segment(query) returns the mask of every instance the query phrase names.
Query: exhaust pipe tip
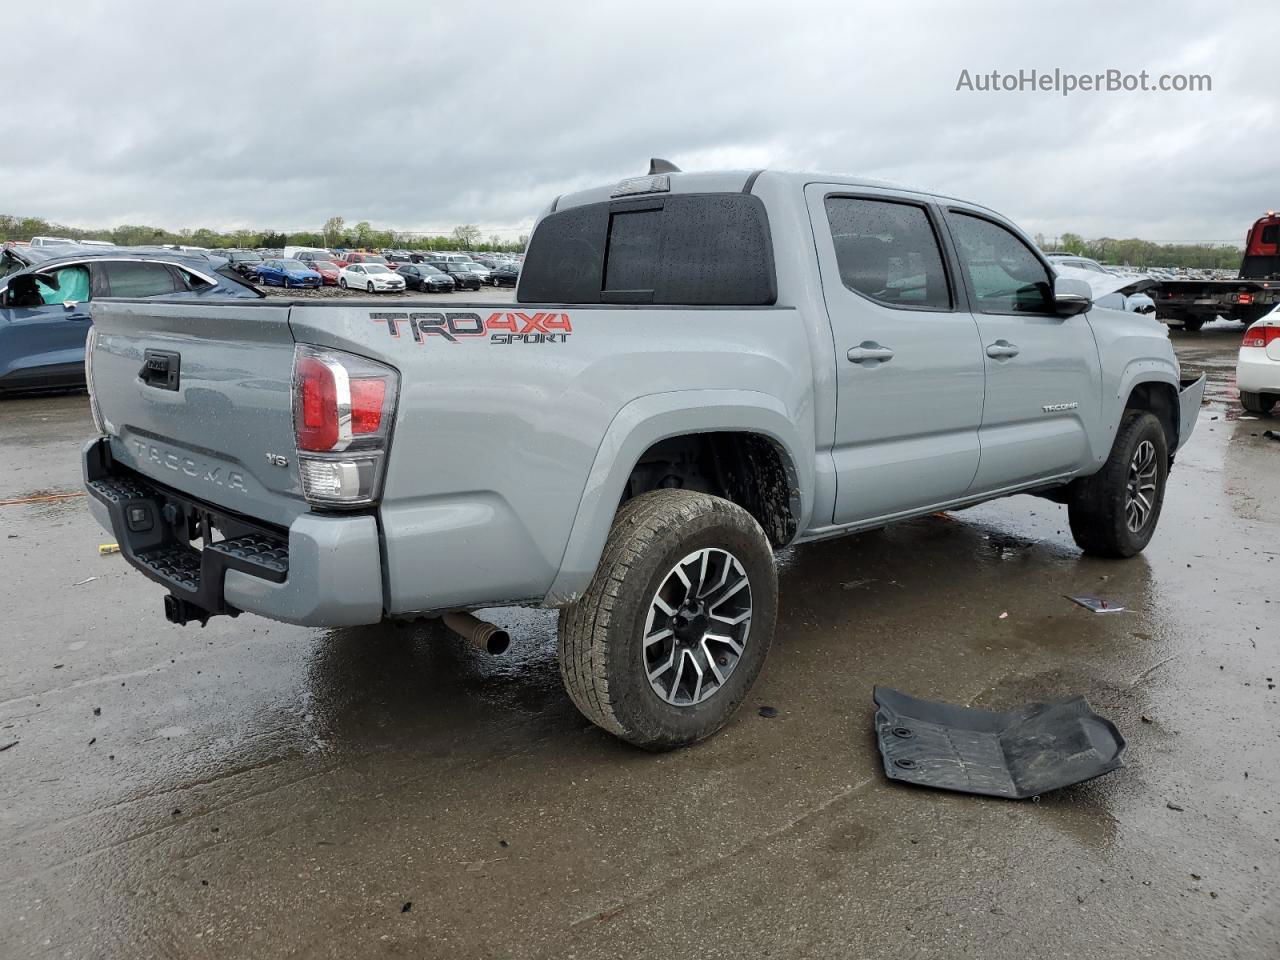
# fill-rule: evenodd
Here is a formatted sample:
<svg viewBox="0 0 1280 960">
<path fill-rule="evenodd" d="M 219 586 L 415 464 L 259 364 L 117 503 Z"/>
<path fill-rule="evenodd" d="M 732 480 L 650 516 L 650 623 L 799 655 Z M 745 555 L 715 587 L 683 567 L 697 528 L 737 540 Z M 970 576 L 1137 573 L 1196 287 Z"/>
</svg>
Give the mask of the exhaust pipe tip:
<svg viewBox="0 0 1280 960">
<path fill-rule="evenodd" d="M 499 656 L 504 654 L 508 651 L 510 644 L 510 638 L 508 633 L 504 630 L 495 627 L 484 643 L 484 648 L 489 655 Z"/>
<path fill-rule="evenodd" d="M 491 623 L 480 620 L 469 613 L 461 612 L 450 612 L 442 615 L 442 621 L 449 629 L 476 647 L 493 656 L 500 656 L 508 651 L 510 644 L 510 636 L 506 631 Z"/>
</svg>

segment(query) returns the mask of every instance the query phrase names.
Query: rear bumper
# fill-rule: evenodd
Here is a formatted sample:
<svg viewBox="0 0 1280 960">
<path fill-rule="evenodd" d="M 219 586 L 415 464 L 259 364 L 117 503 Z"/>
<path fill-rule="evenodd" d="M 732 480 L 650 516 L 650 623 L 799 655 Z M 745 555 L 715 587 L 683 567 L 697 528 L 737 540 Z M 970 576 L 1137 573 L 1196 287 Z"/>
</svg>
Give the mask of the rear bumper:
<svg viewBox="0 0 1280 960">
<path fill-rule="evenodd" d="M 1203 374 L 1197 379 L 1184 379 L 1180 382 L 1179 401 L 1179 421 L 1178 448 L 1183 447 L 1191 435 L 1196 424 L 1205 389 L 1207 374 Z"/>
<path fill-rule="evenodd" d="M 210 616 L 246 611 L 284 622 L 313 626 L 338 626 L 374 623 L 382 619 L 383 598 L 379 534 L 374 516 L 300 515 L 285 529 L 264 524 L 176 492 L 114 462 L 106 439 L 98 438 L 86 445 L 83 456 L 84 479 L 91 513 L 114 536 L 127 563 L 170 591 L 165 610 L 174 622 L 203 621 Z M 192 543 L 209 529 L 221 538 L 203 548 Z"/>
<path fill-rule="evenodd" d="M 1243 348 L 1239 351 L 1236 373 L 1237 389 L 1252 393 L 1264 393 L 1269 394 L 1280 393 L 1280 361 L 1268 358 L 1266 350 L 1258 348 Z"/>
</svg>

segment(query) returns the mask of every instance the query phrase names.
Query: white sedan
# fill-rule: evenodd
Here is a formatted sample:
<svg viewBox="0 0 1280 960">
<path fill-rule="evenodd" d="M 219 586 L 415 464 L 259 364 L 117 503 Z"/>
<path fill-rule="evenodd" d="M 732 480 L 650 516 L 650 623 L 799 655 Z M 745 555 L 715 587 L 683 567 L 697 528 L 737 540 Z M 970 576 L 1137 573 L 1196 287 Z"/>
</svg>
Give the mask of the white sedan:
<svg viewBox="0 0 1280 960">
<path fill-rule="evenodd" d="M 1251 413 L 1267 415 L 1280 399 L 1280 313 L 1273 312 L 1251 325 L 1246 332 L 1239 351 L 1236 378 L 1242 407 Z"/>
<path fill-rule="evenodd" d="M 339 286 L 343 289 L 363 290 L 368 293 L 395 291 L 403 291 L 406 287 L 405 279 L 386 266 L 378 263 L 355 263 L 342 268 L 339 272 Z"/>
</svg>

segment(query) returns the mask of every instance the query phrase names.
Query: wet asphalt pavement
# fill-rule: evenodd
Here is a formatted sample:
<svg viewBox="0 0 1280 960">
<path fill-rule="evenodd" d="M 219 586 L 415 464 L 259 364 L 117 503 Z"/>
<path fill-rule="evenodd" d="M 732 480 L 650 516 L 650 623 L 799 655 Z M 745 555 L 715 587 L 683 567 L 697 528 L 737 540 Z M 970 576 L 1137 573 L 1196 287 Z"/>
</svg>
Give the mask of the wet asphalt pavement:
<svg viewBox="0 0 1280 960">
<path fill-rule="evenodd" d="M 1219 323 L 1197 336 L 1173 334 L 1186 369 L 1208 369 L 1210 400 L 1172 475 L 1160 528 L 1145 554 L 1126 563 L 1084 559 L 1072 544 L 1063 507 L 1024 496 L 784 554 L 777 644 L 747 705 L 722 734 L 694 748 L 656 757 L 627 747 L 585 723 L 560 688 L 552 612 L 504 609 L 487 614 L 514 634 L 509 656 L 490 660 L 438 628 L 298 629 L 249 616 L 181 629 L 163 621 L 161 589 L 96 547 L 106 540 L 79 498 L 0 507 L 0 749 L 0 811 L 0 957 L 451 957 L 1125 957 L 1280 957 L 1280 590 L 1280 444 L 1260 436 L 1268 422 L 1240 419 L 1231 383 L 1241 327 Z M 1082 693 L 1128 737 L 1127 767 L 1097 780 L 1022 803 L 931 791 L 887 782 L 872 736 L 872 684 L 991 709 Z M 78 490 L 80 442 L 92 432 L 84 395 L 0 401 L 0 500 Z M 1130 613 L 1096 617 L 1063 597 L 1087 592 L 1124 604 Z"/>
</svg>

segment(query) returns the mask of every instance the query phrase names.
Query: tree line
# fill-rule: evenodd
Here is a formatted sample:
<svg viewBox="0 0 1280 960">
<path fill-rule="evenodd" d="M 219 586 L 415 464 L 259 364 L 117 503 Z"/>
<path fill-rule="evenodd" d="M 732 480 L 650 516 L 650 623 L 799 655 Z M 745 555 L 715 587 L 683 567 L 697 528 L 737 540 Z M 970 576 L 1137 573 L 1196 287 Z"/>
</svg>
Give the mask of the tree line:
<svg viewBox="0 0 1280 960">
<path fill-rule="evenodd" d="M 515 241 L 504 240 L 495 234 L 485 239 L 477 225 L 462 224 L 446 235 L 427 235 L 374 228 L 367 220 L 349 226 L 342 217 L 330 217 L 320 230 L 294 232 L 237 230 L 217 231 L 207 228 L 172 230 L 144 225 L 123 225 L 108 229 L 87 229 L 55 223 L 39 218 L 0 214 L 0 241 L 28 241 L 35 236 L 58 236 L 78 240 L 107 240 L 122 246 L 174 244 L 212 248 L 281 248 L 287 245 L 352 248 L 398 248 L 422 250 L 461 250 L 503 252 L 522 252 L 527 244 L 528 236 L 523 234 Z"/>
<path fill-rule="evenodd" d="M 1086 239 L 1074 233 L 1064 233 L 1061 237 L 1048 240 L 1042 235 L 1035 236 L 1036 244 L 1046 251 L 1064 252 L 1093 259 L 1108 265 L 1127 266 L 1142 269 L 1154 267 L 1181 267 L 1199 269 L 1239 269 L 1243 249 L 1227 244 L 1159 244 L 1136 238 L 1123 239 L 1107 238 Z"/>
</svg>

